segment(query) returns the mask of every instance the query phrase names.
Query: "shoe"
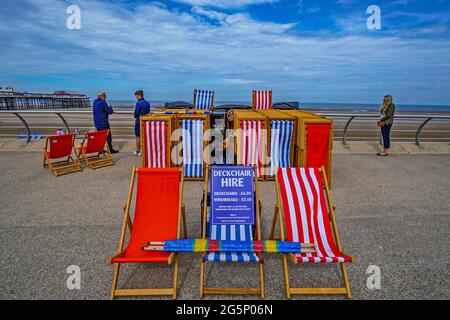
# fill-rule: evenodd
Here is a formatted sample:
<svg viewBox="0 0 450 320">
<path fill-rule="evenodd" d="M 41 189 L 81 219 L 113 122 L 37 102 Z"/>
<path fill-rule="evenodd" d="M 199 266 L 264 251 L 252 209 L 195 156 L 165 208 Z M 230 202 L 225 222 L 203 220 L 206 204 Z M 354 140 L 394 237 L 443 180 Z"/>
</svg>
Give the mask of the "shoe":
<svg viewBox="0 0 450 320">
<path fill-rule="evenodd" d="M 138 151 L 134 151 L 133 155 L 136 156 L 140 155 L 139 154 L 139 152 Z"/>
<path fill-rule="evenodd" d="M 115 154 L 120 152 L 118 150 L 110 149 L 111 154 Z"/>
</svg>

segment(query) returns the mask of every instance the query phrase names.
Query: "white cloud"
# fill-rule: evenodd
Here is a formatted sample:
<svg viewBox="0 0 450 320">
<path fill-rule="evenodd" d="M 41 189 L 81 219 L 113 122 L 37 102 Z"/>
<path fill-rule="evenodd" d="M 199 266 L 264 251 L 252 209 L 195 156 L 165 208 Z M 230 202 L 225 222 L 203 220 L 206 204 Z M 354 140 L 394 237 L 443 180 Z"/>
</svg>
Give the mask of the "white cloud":
<svg viewBox="0 0 450 320">
<path fill-rule="evenodd" d="M 106 88 L 113 96 L 122 97 L 138 87 L 150 91 L 153 99 L 189 99 L 193 87 L 214 87 L 220 100 L 248 100 L 252 89 L 256 87 L 273 88 L 275 100 L 279 100 L 370 101 L 387 92 L 395 94 L 398 99 L 415 103 L 418 94 L 423 94 L 422 99 L 449 99 L 450 43 L 446 40 L 431 40 L 416 38 L 400 38 L 393 35 L 372 37 L 361 34 L 353 36 L 308 35 L 292 30 L 293 25 L 258 21 L 243 13 L 230 14 L 195 6 L 191 12 L 172 11 L 159 5 L 147 4 L 131 10 L 109 2 L 78 0 L 82 13 L 82 29 L 78 31 L 65 29 L 65 3 L 42 0 L 26 1 L 35 9 L 15 15 L 5 12 L 4 19 L 0 20 L 0 44 L 3 48 L 0 54 L 0 79 L 7 79 L 12 76 L 23 79 L 50 77 L 61 79 L 52 84 L 53 88 L 82 89 L 93 93 L 99 88 Z M 40 85 L 39 81 L 27 80 L 29 84 Z"/>
<path fill-rule="evenodd" d="M 226 9 L 231 9 L 238 8 L 246 6 L 264 4 L 269 3 L 275 3 L 281 0 L 173 0 L 180 3 L 187 4 L 193 6 L 197 6 L 212 7 Z"/>
</svg>

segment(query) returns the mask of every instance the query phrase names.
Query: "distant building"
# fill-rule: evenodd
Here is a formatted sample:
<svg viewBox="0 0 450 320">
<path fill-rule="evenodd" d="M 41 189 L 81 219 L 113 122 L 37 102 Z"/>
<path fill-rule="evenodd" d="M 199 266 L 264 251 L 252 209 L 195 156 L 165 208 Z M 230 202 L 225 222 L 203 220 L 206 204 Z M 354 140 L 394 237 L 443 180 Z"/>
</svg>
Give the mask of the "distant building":
<svg viewBox="0 0 450 320">
<path fill-rule="evenodd" d="M 83 108 L 90 107 L 90 98 L 83 94 L 75 93 L 71 93 L 64 91 L 54 91 L 54 93 L 30 93 L 25 91 L 23 92 L 16 91 L 11 87 L 0 88 L 0 110 L 16 110 L 39 109 L 55 109 L 78 108 Z"/>
</svg>

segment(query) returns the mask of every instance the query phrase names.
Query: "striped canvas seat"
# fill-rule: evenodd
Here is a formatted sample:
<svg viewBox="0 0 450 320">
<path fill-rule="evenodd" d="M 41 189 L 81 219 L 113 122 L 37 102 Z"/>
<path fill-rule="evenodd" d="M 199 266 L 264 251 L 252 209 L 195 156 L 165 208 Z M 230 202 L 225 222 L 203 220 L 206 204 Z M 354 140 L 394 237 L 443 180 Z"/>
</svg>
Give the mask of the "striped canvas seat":
<svg viewBox="0 0 450 320">
<path fill-rule="evenodd" d="M 324 184 L 323 177 L 319 169 L 307 168 L 280 168 L 277 173 L 278 180 L 286 225 L 287 240 L 296 242 L 307 243 L 311 243 L 315 245 L 316 253 L 296 254 L 295 256 L 300 263 L 335 263 L 352 262 L 352 258 L 339 251 L 336 245 L 331 228 L 327 200 L 324 189 Z"/>
<path fill-rule="evenodd" d="M 145 167 L 150 168 L 164 168 L 168 167 L 167 151 L 168 139 L 168 121 L 155 121 L 144 121 L 144 135 L 143 140 L 145 152 L 144 153 L 144 159 Z"/>
<path fill-rule="evenodd" d="M 252 229 L 252 225 L 216 225 L 212 224 L 210 230 L 210 240 L 220 240 L 243 241 L 249 241 L 253 240 Z M 205 261 L 232 262 L 255 262 L 259 261 L 259 257 L 254 253 L 207 253 L 204 259 Z"/>
<path fill-rule="evenodd" d="M 257 166 L 258 170 L 257 171 L 259 177 L 261 174 L 261 159 L 263 140 L 262 133 L 263 135 L 263 129 L 265 129 L 265 125 L 264 121 L 254 120 L 241 120 L 240 127 L 242 131 L 241 136 L 241 142 L 240 159 L 238 159 L 238 164 L 246 166 Z"/>
<path fill-rule="evenodd" d="M 196 89 L 195 91 L 194 89 L 194 101 L 193 106 L 194 104 L 194 109 L 205 110 L 210 110 L 213 108 L 214 98 L 214 91 L 212 90 L 200 90 Z"/>
<path fill-rule="evenodd" d="M 270 157 L 271 163 L 269 173 L 270 177 L 273 177 L 278 167 L 279 168 L 286 168 L 291 167 L 291 157 L 290 159 L 291 152 L 291 148 L 293 133 L 293 128 L 294 126 L 293 121 L 281 120 L 272 120 L 271 123 L 271 152 Z"/>
<path fill-rule="evenodd" d="M 272 108 L 272 91 L 254 90 L 253 93 L 253 108 L 256 110 L 267 110 Z"/>
<path fill-rule="evenodd" d="M 195 178 L 199 178 L 203 177 L 203 146 L 204 124 L 204 120 L 192 119 L 181 119 L 182 134 L 183 162 L 185 177 Z"/>
</svg>

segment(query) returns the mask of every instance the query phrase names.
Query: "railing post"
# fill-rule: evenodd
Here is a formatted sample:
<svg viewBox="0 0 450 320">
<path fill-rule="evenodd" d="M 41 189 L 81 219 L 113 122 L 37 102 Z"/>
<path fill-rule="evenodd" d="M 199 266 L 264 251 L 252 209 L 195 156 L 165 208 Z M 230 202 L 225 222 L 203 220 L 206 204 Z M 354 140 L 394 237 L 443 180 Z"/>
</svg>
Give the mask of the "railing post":
<svg viewBox="0 0 450 320">
<path fill-rule="evenodd" d="M 31 140 L 31 132 L 29 127 L 27 123 L 24 118 L 17 113 L 12 113 L 15 115 L 20 119 L 24 126 L 26 130 L 27 138 L 26 144 L 27 142 L 28 144 Z"/>
<path fill-rule="evenodd" d="M 421 146 L 420 141 L 420 136 L 423 129 L 429 121 L 430 122 L 433 118 L 434 117 L 430 117 L 421 124 L 418 129 L 416 133 L 416 142 L 415 142 L 418 147 L 420 147 Z"/>
<path fill-rule="evenodd" d="M 342 141 L 344 146 L 347 146 L 347 140 L 346 142 L 347 136 L 347 132 L 349 127 L 351 123 L 355 117 L 356 116 L 351 116 L 345 126 L 343 133 L 343 141 Z"/>
<path fill-rule="evenodd" d="M 66 133 L 69 134 L 70 132 L 70 128 L 67 122 L 63 116 L 59 113 L 55 113 L 57 114 L 64 124 L 67 131 Z"/>
</svg>

